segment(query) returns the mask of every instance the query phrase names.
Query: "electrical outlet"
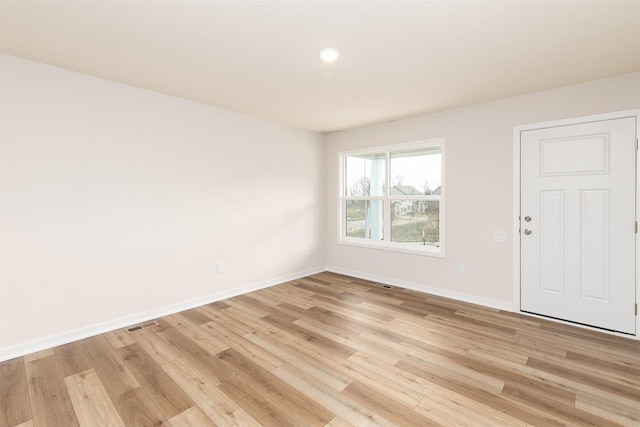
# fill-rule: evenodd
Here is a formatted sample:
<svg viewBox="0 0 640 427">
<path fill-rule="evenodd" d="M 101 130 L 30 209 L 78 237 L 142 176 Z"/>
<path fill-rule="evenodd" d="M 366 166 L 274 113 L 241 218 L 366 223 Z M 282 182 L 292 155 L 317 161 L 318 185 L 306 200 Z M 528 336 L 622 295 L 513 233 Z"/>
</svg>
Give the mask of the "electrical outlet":
<svg viewBox="0 0 640 427">
<path fill-rule="evenodd" d="M 216 268 L 217 274 L 221 274 L 224 273 L 224 263 L 220 262 L 216 264 Z"/>
<path fill-rule="evenodd" d="M 464 274 L 465 272 L 465 264 L 461 262 L 457 264 L 457 273 L 460 274 Z"/>
<path fill-rule="evenodd" d="M 506 241 L 506 232 L 502 231 L 494 231 L 494 241 L 496 242 L 505 243 Z"/>
<path fill-rule="evenodd" d="M 308 247 L 304 247 L 303 252 L 304 256 L 308 256 L 309 255 L 309 251 Z"/>
</svg>

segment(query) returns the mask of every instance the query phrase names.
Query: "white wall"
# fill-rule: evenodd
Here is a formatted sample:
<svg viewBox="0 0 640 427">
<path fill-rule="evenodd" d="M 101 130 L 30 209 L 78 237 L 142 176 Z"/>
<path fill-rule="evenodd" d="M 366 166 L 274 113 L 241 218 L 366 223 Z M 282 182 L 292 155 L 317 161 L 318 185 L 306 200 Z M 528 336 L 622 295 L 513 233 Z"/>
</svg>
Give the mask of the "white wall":
<svg viewBox="0 0 640 427">
<path fill-rule="evenodd" d="M 327 262 L 329 269 L 507 309 L 513 306 L 513 256 L 512 231 L 514 227 L 513 200 L 513 128 L 517 125 L 632 109 L 640 107 L 640 72 L 499 101 L 332 134 L 327 137 L 326 162 L 327 190 Z M 337 243 L 337 153 L 341 151 L 430 139 L 444 136 L 446 149 L 445 169 L 446 195 L 445 233 L 446 255 L 444 259 L 342 245 Z M 493 231 L 507 231 L 507 243 L 497 243 L 493 241 Z M 466 274 L 456 274 L 459 261 L 466 265 Z"/>
<path fill-rule="evenodd" d="M 324 232 L 324 136 L 223 110 L 10 56 L 1 55 L 1 208 L 0 355 L 4 358 L 100 330 L 186 304 L 322 269 L 325 261 Z M 215 274 L 218 261 L 225 262 L 225 274 Z"/>
<path fill-rule="evenodd" d="M 640 73 L 632 74 L 450 111 L 333 134 L 326 137 L 231 112 L 9 56 L 0 55 L 0 213 L 0 360 L 143 318 L 316 271 L 325 267 L 500 307 L 511 307 L 513 259 L 512 160 L 513 126 L 640 107 Z M 337 245 L 337 155 L 339 151 L 435 138 L 446 137 L 446 259 Z M 492 242 L 494 229 L 508 232 L 506 244 Z M 217 276 L 214 264 L 224 261 L 226 273 Z M 455 273 L 458 261 L 467 264 L 464 276 Z"/>
</svg>

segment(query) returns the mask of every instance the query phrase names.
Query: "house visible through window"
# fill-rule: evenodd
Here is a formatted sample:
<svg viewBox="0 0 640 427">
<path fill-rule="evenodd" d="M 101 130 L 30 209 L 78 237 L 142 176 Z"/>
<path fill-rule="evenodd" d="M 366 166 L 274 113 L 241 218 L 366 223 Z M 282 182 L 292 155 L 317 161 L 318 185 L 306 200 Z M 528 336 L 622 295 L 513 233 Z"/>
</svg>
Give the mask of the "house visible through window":
<svg viewBox="0 0 640 427">
<path fill-rule="evenodd" d="M 392 146 L 360 152 L 341 153 L 339 157 L 341 190 L 340 201 L 340 243 L 443 256 L 443 189 L 444 139 L 415 144 Z"/>
</svg>

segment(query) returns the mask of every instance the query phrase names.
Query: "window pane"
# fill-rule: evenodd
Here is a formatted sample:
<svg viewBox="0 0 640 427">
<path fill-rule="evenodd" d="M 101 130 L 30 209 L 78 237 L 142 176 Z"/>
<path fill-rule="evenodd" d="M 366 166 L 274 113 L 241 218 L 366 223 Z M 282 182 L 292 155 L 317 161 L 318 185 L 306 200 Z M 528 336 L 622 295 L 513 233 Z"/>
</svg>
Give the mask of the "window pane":
<svg viewBox="0 0 640 427">
<path fill-rule="evenodd" d="M 346 236 L 364 238 L 375 240 L 383 240 L 383 205 L 382 201 L 376 200 L 346 200 Z"/>
<path fill-rule="evenodd" d="M 397 200 L 391 200 L 391 240 L 395 242 L 407 242 L 416 243 L 433 246 L 439 246 L 439 201 Z"/>
<path fill-rule="evenodd" d="M 345 195 L 350 196 L 366 196 L 370 195 L 377 196 L 383 195 L 385 171 L 385 157 L 384 153 L 351 156 L 347 156 L 345 164 L 346 169 L 345 190 Z"/>
<path fill-rule="evenodd" d="M 391 183 L 390 196 L 403 195 L 421 195 L 440 194 L 441 176 L 441 154 L 439 146 L 414 150 L 390 152 L 390 177 Z"/>
</svg>

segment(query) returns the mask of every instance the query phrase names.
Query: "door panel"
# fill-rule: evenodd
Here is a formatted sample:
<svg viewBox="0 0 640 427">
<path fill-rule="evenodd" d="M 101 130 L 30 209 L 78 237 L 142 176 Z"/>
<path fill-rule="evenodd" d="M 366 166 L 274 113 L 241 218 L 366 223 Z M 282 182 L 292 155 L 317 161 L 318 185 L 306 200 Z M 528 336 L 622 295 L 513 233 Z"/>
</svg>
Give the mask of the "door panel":
<svg viewBox="0 0 640 427">
<path fill-rule="evenodd" d="M 545 231 L 544 235 L 540 234 L 540 253 L 541 259 L 539 265 L 540 287 L 543 292 L 553 292 L 561 294 L 564 293 L 564 247 L 563 243 L 564 229 L 564 191 L 541 191 L 540 196 L 541 209 L 540 210 L 540 224 L 544 227 Z"/>
<path fill-rule="evenodd" d="M 631 334 L 635 333 L 635 147 L 636 123 L 633 117 L 522 131 L 521 139 L 521 310 L 529 312 Z"/>
<path fill-rule="evenodd" d="M 609 156 L 609 150 L 608 135 L 587 135 L 572 137 L 549 138 L 541 141 L 541 164 L 542 176 L 562 176 L 607 173 L 609 164 L 608 160 Z"/>
<path fill-rule="evenodd" d="M 608 213 L 610 209 L 609 202 L 609 191 L 599 190 L 582 190 L 581 195 L 581 228 L 580 235 L 581 239 L 580 280 L 582 298 L 598 299 L 604 302 L 608 302 L 609 289 L 610 283 L 609 276 L 609 250 L 610 236 L 609 217 Z"/>
</svg>

